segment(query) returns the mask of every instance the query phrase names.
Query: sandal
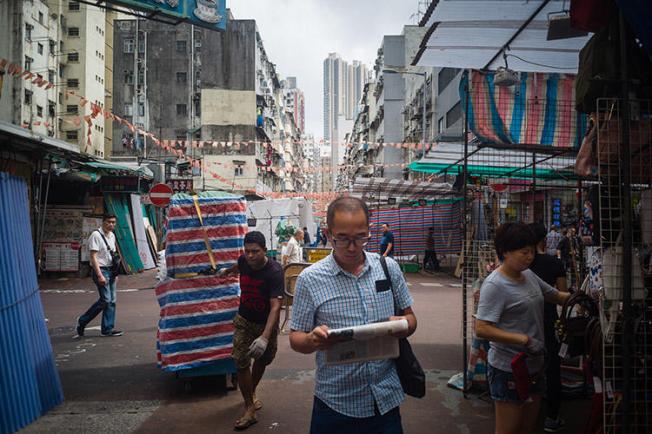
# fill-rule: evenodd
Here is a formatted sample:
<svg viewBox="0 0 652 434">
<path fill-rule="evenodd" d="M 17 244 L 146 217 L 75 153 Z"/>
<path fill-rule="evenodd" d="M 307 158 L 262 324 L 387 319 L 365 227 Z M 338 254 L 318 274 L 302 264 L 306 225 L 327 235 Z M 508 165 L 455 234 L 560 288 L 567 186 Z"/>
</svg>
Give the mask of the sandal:
<svg viewBox="0 0 652 434">
<path fill-rule="evenodd" d="M 255 416 L 249 417 L 251 418 L 247 418 L 243 417 L 237 420 L 234 426 L 234 430 L 238 431 L 242 431 L 257 423 L 257 420 Z"/>
</svg>

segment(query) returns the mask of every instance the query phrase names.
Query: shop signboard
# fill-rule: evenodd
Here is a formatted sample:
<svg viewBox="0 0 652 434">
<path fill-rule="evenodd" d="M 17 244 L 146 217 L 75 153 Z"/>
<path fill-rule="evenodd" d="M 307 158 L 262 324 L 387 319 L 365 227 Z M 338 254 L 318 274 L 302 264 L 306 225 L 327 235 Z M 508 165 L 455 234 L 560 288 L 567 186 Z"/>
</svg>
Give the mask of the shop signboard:
<svg viewBox="0 0 652 434">
<path fill-rule="evenodd" d="M 327 257 L 331 253 L 332 249 L 330 248 L 304 248 L 306 252 L 307 259 L 309 263 L 315 263 Z"/>
<path fill-rule="evenodd" d="M 100 181 L 100 188 L 102 192 L 109 193 L 138 193 L 140 188 L 140 179 L 136 176 L 103 176 Z"/>
<path fill-rule="evenodd" d="M 226 7 L 226 0 L 107 0 L 107 3 L 111 3 L 142 11 L 167 21 L 176 22 L 184 22 L 214 30 L 222 31 L 226 29 L 227 20 Z"/>
</svg>

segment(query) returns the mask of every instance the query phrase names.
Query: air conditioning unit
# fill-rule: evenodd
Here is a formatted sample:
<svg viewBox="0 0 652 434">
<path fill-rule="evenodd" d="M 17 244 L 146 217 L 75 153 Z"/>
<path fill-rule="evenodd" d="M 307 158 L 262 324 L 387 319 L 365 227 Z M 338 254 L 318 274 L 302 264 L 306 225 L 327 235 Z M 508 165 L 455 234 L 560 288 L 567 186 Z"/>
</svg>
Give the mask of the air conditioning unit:
<svg viewBox="0 0 652 434">
<path fill-rule="evenodd" d="M 496 71 L 494 78 L 494 84 L 498 86 L 502 86 L 507 87 L 517 85 L 520 81 L 519 74 L 513 70 L 503 67 L 499 67 Z"/>
</svg>

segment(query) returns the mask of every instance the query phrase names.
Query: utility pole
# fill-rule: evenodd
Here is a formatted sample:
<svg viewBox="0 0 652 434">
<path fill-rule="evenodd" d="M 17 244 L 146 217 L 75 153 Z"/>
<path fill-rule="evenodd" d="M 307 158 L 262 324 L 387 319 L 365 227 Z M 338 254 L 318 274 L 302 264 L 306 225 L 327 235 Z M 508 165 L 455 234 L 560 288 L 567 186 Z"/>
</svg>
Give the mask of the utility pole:
<svg viewBox="0 0 652 434">
<path fill-rule="evenodd" d="M 139 41 L 139 18 L 140 17 L 136 16 L 135 30 L 134 57 L 134 88 L 132 108 L 132 113 L 133 123 L 137 125 L 138 121 L 139 105 L 139 67 L 138 63 Z M 134 132 L 134 144 L 137 145 L 138 141 L 138 132 L 137 128 Z"/>
</svg>

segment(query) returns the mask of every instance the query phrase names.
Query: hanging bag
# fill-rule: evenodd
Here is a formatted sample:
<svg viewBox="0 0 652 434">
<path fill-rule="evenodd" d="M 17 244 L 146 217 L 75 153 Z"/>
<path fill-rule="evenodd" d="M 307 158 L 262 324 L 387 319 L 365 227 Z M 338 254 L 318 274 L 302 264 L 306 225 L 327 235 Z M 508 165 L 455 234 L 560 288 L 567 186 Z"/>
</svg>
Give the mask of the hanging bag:
<svg viewBox="0 0 652 434">
<path fill-rule="evenodd" d="M 605 299 L 615 301 L 622 301 L 623 297 L 622 277 L 624 271 L 623 259 L 624 253 L 622 243 L 622 233 L 620 233 L 614 246 L 609 248 L 604 251 L 602 261 L 602 271 Z M 638 254 L 634 249 L 631 253 L 631 300 L 645 300 L 647 293 L 645 288 Z"/>
<path fill-rule="evenodd" d="M 112 263 L 110 267 L 110 270 L 113 276 L 117 276 L 119 273 L 122 266 L 122 259 L 120 253 L 116 250 L 111 250 L 106 238 L 102 232 L 98 230 L 97 232 L 100 234 L 106 246 L 106 247 L 110 254 L 112 259 Z"/>
<path fill-rule="evenodd" d="M 395 360 L 397 373 L 404 392 L 408 395 L 418 398 L 423 398 L 426 392 L 425 387 L 425 374 L 418 360 L 415 355 L 407 338 L 399 338 L 399 357 Z M 385 257 L 381 255 L 380 260 L 385 276 L 391 288 L 394 301 L 394 308 L 396 316 L 400 314 L 396 306 L 395 295 L 395 290 L 388 269 Z"/>
</svg>

